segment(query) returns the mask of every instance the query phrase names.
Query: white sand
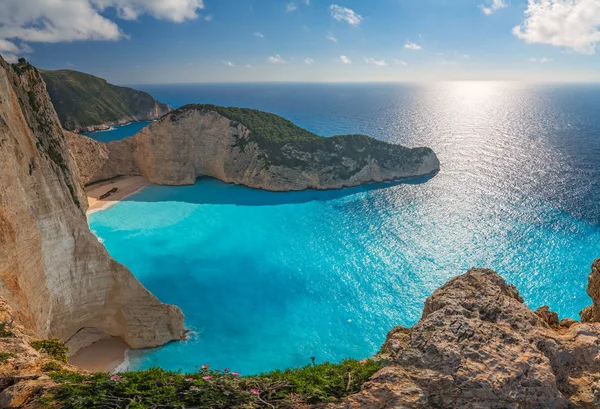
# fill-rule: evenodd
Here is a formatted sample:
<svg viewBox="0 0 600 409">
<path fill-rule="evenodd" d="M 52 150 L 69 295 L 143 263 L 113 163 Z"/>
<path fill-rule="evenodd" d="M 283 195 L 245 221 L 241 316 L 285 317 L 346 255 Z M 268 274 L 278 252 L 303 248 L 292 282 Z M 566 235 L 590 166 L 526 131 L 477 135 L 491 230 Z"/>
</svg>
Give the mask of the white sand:
<svg viewBox="0 0 600 409">
<path fill-rule="evenodd" d="M 125 361 L 125 354 L 128 348 L 127 344 L 118 337 L 113 337 L 95 343 L 78 351 L 75 355 L 69 358 L 69 363 L 82 369 L 94 372 L 106 372 L 111 373 L 120 365 Z"/>
<path fill-rule="evenodd" d="M 89 206 L 87 214 L 106 209 L 124 199 L 141 190 L 149 184 L 148 180 L 141 176 L 133 176 L 129 177 L 121 177 L 113 179 L 109 181 L 101 182 L 91 185 L 86 188 L 86 192 Z M 104 194 L 114 188 L 118 188 L 117 192 L 102 200 L 98 199 Z"/>
</svg>

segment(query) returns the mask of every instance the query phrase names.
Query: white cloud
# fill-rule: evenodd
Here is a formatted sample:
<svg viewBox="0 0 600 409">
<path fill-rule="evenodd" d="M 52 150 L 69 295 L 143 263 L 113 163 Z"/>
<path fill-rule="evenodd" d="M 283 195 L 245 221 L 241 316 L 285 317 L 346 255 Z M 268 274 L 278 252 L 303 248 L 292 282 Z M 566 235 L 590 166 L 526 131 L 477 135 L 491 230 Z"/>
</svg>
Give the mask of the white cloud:
<svg viewBox="0 0 600 409">
<path fill-rule="evenodd" d="M 480 8 L 485 15 L 490 15 L 499 10 L 507 7 L 507 4 L 503 1 L 505 0 L 489 0 L 487 5 L 480 5 Z"/>
<path fill-rule="evenodd" d="M 340 59 L 344 64 L 351 64 L 351 60 L 346 56 L 341 54 Z"/>
<path fill-rule="evenodd" d="M 338 40 L 332 33 L 328 33 L 326 36 L 327 39 L 333 42 L 338 42 Z"/>
<path fill-rule="evenodd" d="M 533 63 L 538 63 L 538 62 L 542 64 L 548 63 L 553 61 L 552 59 L 544 57 L 538 59 L 536 58 L 530 58 L 529 61 Z"/>
<path fill-rule="evenodd" d="M 310 5 L 310 0 L 293 0 L 286 4 L 286 10 L 287 12 L 291 12 L 296 11 L 299 7 L 300 4 L 309 5 Z"/>
<path fill-rule="evenodd" d="M 351 9 L 337 5 L 333 4 L 330 7 L 330 11 L 331 15 L 335 20 L 340 21 L 344 21 L 351 25 L 356 25 L 356 26 L 360 25 L 361 21 L 362 21 L 363 17 Z"/>
<path fill-rule="evenodd" d="M 365 62 L 368 64 L 379 66 L 388 66 L 389 64 L 384 60 L 378 60 L 374 58 L 370 57 L 366 57 L 368 58 L 365 58 Z"/>
<path fill-rule="evenodd" d="M 279 55 L 273 55 L 275 56 L 270 56 L 268 59 L 269 62 L 274 63 L 285 63 L 285 60 Z"/>
<path fill-rule="evenodd" d="M 228 66 L 229 67 L 235 67 L 235 64 L 230 61 L 224 61 L 224 64 Z"/>
<path fill-rule="evenodd" d="M 252 69 L 254 67 L 250 64 L 246 64 L 246 68 Z"/>
<path fill-rule="evenodd" d="M 12 42 L 5 40 L 0 39 L 0 53 L 5 59 L 7 61 L 11 63 L 16 63 L 18 59 L 17 54 L 21 54 L 22 52 L 19 46 Z"/>
<path fill-rule="evenodd" d="M 535 44 L 548 44 L 559 47 L 569 48 L 584 54 L 595 54 L 596 48 L 596 43 L 600 42 L 600 0 L 529 0 L 523 23 L 513 29 L 513 34 L 528 43 Z"/>
<path fill-rule="evenodd" d="M 406 41 L 405 45 L 404 43 L 404 47 L 405 49 L 414 50 L 419 50 L 423 48 L 417 44 L 410 41 Z"/>
<path fill-rule="evenodd" d="M 308 65 L 314 64 L 315 60 L 309 57 L 308 57 L 304 59 L 304 63 Z"/>
<path fill-rule="evenodd" d="M 254 35 L 255 36 L 259 38 L 263 38 L 265 37 L 262 33 L 258 32 L 255 32 Z"/>
<path fill-rule="evenodd" d="M 176 22 L 182 22 L 186 20 L 197 18 L 197 11 L 204 8 L 204 4 L 203 0 L 80 0 L 77 2 L 84 3 L 91 2 L 98 10 L 102 11 L 108 8 L 114 8 L 117 12 L 119 18 L 130 20 L 136 19 L 143 14 L 148 14 L 158 19 L 170 20 Z M 57 3 L 64 3 L 73 4 L 73 1 L 57 0 L 42 0 L 41 2 L 46 4 Z M 40 1 L 33 1 L 40 4 Z"/>
<path fill-rule="evenodd" d="M 409 65 L 404 61 L 400 60 L 394 60 L 393 63 L 394 65 L 399 66 L 405 66 Z"/>
<path fill-rule="evenodd" d="M 128 37 L 113 20 L 100 14 L 111 9 L 119 20 L 133 20 L 144 14 L 178 23 L 199 17 L 198 11 L 204 8 L 203 0 L 0 0 L 0 39 L 3 43 L 1 52 L 5 55 L 12 54 L 7 49 L 19 44 L 17 53 L 27 52 L 26 42 L 43 42 L 52 43 L 82 40 L 117 40 Z M 203 19 L 210 19 L 208 15 Z"/>
</svg>

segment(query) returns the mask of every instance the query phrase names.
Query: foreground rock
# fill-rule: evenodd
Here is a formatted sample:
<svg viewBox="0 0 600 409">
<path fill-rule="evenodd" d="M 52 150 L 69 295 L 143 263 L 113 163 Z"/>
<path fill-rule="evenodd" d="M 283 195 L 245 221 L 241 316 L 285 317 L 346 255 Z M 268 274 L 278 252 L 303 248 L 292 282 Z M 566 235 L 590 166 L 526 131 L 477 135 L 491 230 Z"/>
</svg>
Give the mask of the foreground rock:
<svg viewBox="0 0 600 409">
<path fill-rule="evenodd" d="M 474 409 L 503 408 L 545 408 L 600 408 L 600 324 L 557 325 L 555 317 L 544 308 L 536 314 L 524 304 L 516 288 L 507 284 L 496 272 L 483 269 L 473 269 L 464 275 L 452 280 L 436 291 L 426 302 L 421 320 L 412 328 L 397 327 L 389 333 L 379 355 L 391 360 L 391 365 L 377 373 L 360 393 L 331 408 L 424 408 L 469 408 Z M 556 328 L 551 328 L 546 319 Z"/>
<path fill-rule="evenodd" d="M 43 338 L 56 338 L 69 342 L 73 353 L 79 348 L 108 336 L 119 336 L 129 345 L 136 348 L 157 346 L 181 337 L 183 316 L 177 307 L 162 304 L 140 284 L 126 268 L 111 258 L 89 229 L 85 215 L 87 204 L 75 163 L 67 147 L 60 124 L 46 91 L 45 85 L 36 69 L 26 63 L 10 66 L 0 58 L 0 223 L 0 296 L 6 299 L 23 325 Z"/>
<path fill-rule="evenodd" d="M 34 402 L 45 392 L 56 387 L 55 383 L 46 375 L 42 369 L 48 363 L 55 362 L 51 357 L 34 349 L 30 344 L 36 338 L 34 334 L 22 326 L 19 322 L 11 308 L 5 300 L 0 297 L 0 323 L 3 323 L 0 333 L 0 358 L 3 354 L 4 359 L 0 359 L 0 408 L 16 408 L 37 407 Z M 76 369 L 66 365 L 60 364 L 60 366 L 71 369 Z"/>
<path fill-rule="evenodd" d="M 143 175 L 153 183 L 167 185 L 179 185 L 194 184 L 197 177 L 210 176 L 223 181 L 271 191 L 286 191 L 310 189 L 335 189 L 375 182 L 387 181 L 435 174 L 439 169 L 439 160 L 430 148 L 412 149 L 379 141 L 363 135 L 348 135 L 325 138 L 311 133 L 276 115 L 254 110 L 218 107 L 206 105 L 189 105 L 170 113 L 132 137 L 108 143 L 109 157 L 100 171 L 88 167 L 89 159 L 75 154 L 81 169 L 90 168 L 86 173 L 93 174 L 88 183 L 125 175 Z M 82 140 L 73 144 L 86 144 L 82 136 L 76 136 Z"/>
</svg>

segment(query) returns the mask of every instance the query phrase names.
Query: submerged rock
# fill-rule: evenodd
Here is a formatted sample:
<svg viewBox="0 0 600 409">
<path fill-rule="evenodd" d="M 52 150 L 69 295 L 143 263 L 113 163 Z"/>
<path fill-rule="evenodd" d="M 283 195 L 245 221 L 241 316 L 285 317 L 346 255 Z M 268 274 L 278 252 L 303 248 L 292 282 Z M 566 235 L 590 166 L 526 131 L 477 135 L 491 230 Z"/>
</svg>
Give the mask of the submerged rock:
<svg viewBox="0 0 600 409">
<path fill-rule="evenodd" d="M 380 141 L 364 135 L 347 135 L 325 138 L 311 133 L 276 115 L 249 109 L 227 108 L 205 105 L 188 105 L 166 115 L 132 137 L 108 143 L 109 157 L 102 169 L 86 171 L 92 176 L 90 182 L 126 175 L 143 175 L 153 183 L 167 185 L 179 185 L 194 184 L 197 177 L 210 176 L 223 181 L 271 191 L 288 191 L 310 189 L 333 189 L 435 174 L 439 169 L 439 160 L 430 148 L 409 148 Z M 81 169 L 87 168 L 89 162 L 85 157 L 74 153 Z"/>
<path fill-rule="evenodd" d="M 558 317 L 544 308 L 535 313 L 526 306 L 515 287 L 509 285 L 494 271 L 482 269 L 474 269 L 452 280 L 436 291 L 427 299 L 421 320 L 413 328 L 398 327 L 391 331 L 379 355 L 390 360 L 390 365 L 375 375 L 361 392 L 329 408 L 453 408 L 596 408 L 600 407 L 600 324 L 571 324 L 558 330 Z"/>
</svg>

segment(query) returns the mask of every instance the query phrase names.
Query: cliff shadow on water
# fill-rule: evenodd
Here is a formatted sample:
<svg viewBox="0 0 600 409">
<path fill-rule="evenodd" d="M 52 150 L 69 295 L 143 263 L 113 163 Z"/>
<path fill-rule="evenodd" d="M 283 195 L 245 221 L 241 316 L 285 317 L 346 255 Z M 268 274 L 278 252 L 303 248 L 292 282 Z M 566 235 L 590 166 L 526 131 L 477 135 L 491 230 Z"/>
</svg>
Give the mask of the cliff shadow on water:
<svg viewBox="0 0 600 409">
<path fill-rule="evenodd" d="M 330 201 L 361 193 L 383 189 L 405 184 L 416 185 L 426 183 L 436 176 L 437 173 L 431 175 L 389 182 L 373 183 L 356 187 L 351 187 L 333 190 L 320 190 L 310 189 L 301 191 L 283 192 L 275 192 L 245 187 L 240 185 L 228 184 L 213 178 L 207 177 L 197 178 L 195 185 L 181 186 L 171 186 L 151 185 L 139 193 L 127 198 L 126 201 L 143 202 L 160 202 L 171 201 L 202 205 L 266 206 L 300 204 L 315 201 Z"/>
</svg>

